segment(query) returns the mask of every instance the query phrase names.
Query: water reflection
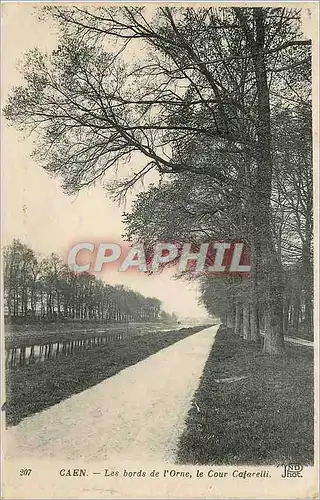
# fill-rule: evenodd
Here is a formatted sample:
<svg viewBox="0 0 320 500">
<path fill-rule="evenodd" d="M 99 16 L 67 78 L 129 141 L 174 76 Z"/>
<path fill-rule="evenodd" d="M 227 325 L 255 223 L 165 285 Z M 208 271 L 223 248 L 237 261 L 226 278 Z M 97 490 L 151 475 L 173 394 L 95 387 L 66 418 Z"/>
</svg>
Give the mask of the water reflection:
<svg viewBox="0 0 320 500">
<path fill-rule="evenodd" d="M 6 349 L 6 367 L 11 368 L 44 362 L 45 360 L 74 355 L 84 350 L 95 347 L 104 345 L 111 342 L 122 340 L 133 335 L 127 332 L 120 332 L 103 336 L 99 336 L 81 339 L 56 342 L 51 342 L 41 345 L 23 346 L 10 348 Z"/>
</svg>

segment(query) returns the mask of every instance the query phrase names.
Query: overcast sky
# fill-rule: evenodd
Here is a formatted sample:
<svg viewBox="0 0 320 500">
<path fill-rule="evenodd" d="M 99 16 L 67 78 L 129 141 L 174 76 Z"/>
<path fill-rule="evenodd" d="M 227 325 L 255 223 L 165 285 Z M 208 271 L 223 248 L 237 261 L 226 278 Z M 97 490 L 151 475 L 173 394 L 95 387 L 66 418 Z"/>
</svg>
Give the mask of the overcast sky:
<svg viewBox="0 0 320 500">
<path fill-rule="evenodd" d="M 69 197 L 62 192 L 59 180 L 53 179 L 34 161 L 30 157 L 33 141 L 29 138 L 25 139 L 21 133 L 4 123 L 2 128 L 3 204 L 3 245 L 9 244 L 13 238 L 19 238 L 36 252 L 45 255 L 55 252 L 64 257 L 72 243 L 82 241 L 116 241 L 120 243 L 124 228 L 121 219 L 122 208 L 108 199 L 102 187 L 94 187 L 82 192 L 76 197 Z M 2 4 L 2 37 L 3 41 L 2 48 L 3 73 L 2 84 L 2 103 L 5 101 L 11 87 L 19 84 L 21 78 L 17 69 L 18 60 L 25 51 L 36 46 L 42 49 L 50 50 L 56 46 L 57 38 L 50 26 L 36 20 L 31 4 Z M 122 283 L 137 290 L 144 295 L 157 297 L 162 300 L 167 311 L 175 311 L 181 316 L 206 316 L 206 310 L 197 304 L 197 285 L 171 279 L 172 271 L 167 271 L 159 276 L 150 277 L 139 273 L 121 273 L 114 271 L 107 271 L 102 278 L 111 283 Z"/>
</svg>

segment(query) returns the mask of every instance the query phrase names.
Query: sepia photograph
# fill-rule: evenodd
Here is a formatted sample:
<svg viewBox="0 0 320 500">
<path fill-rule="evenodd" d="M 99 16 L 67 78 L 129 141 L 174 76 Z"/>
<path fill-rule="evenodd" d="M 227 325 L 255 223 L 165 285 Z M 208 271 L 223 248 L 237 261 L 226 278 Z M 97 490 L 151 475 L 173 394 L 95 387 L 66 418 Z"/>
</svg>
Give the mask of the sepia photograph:
<svg viewBox="0 0 320 500">
<path fill-rule="evenodd" d="M 317 2 L 152 3 L 2 2 L 2 151 L 1 162 L 2 218 L 1 249 L 2 427 L 2 498 L 318 498 L 318 286 L 318 161 L 318 81 L 319 11 Z"/>
</svg>

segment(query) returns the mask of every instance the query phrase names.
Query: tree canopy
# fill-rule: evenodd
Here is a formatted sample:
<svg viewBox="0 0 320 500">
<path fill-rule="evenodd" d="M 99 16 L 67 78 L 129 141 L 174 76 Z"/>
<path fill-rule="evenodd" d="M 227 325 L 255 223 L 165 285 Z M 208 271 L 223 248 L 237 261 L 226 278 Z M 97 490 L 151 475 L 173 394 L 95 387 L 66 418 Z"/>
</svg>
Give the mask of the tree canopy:
<svg viewBox="0 0 320 500">
<path fill-rule="evenodd" d="M 308 264 L 307 281 L 310 287 L 312 216 L 312 196 L 309 188 L 311 167 L 310 137 L 311 103 L 311 44 L 301 29 L 301 10 L 287 7 L 193 7 L 89 6 L 64 7 L 54 6 L 42 10 L 46 22 L 56 22 L 62 32 L 57 48 L 49 54 L 34 49 L 27 54 L 23 71 L 25 83 L 12 91 L 5 110 L 6 117 L 23 130 L 38 132 L 39 140 L 35 155 L 49 173 L 60 176 L 67 193 L 74 193 L 104 177 L 108 170 L 120 172 L 120 179 L 111 189 L 122 196 L 151 170 L 156 169 L 164 179 L 163 186 L 155 186 L 139 198 L 132 216 L 128 216 L 129 233 L 149 238 L 151 226 L 157 235 L 168 234 L 173 230 L 181 236 L 238 234 L 249 239 L 252 251 L 252 274 L 249 294 L 254 337 L 257 338 L 259 305 L 256 300 L 259 290 L 264 289 L 266 328 L 264 351 L 271 354 L 283 353 L 284 275 L 283 256 L 287 259 L 295 246 L 303 248 L 304 262 Z M 165 222 L 165 215 L 172 222 L 170 229 Z M 297 125 L 302 121 L 302 134 Z"/>
</svg>

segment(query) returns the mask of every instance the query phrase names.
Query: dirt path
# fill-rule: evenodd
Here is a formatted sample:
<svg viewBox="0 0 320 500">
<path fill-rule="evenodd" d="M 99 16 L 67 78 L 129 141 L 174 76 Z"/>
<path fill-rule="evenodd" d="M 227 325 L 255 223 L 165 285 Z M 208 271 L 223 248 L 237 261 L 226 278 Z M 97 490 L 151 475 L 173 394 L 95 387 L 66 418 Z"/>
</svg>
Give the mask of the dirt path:
<svg viewBox="0 0 320 500">
<path fill-rule="evenodd" d="M 301 338 L 296 337 L 284 336 L 284 341 L 287 342 L 292 343 L 303 346 L 314 348 L 314 342 Z M 262 330 L 261 335 L 264 336 L 264 331 L 263 332 Z"/>
<path fill-rule="evenodd" d="M 314 348 L 314 342 L 305 339 L 292 337 L 284 336 L 284 340 L 287 342 L 293 343 L 304 346 L 312 348 Z"/>
<path fill-rule="evenodd" d="M 127 461 L 135 460 L 174 461 L 176 446 L 182 431 L 187 413 L 190 407 L 193 395 L 198 386 L 204 366 L 213 344 L 219 324 L 191 336 L 157 353 L 95 386 L 21 422 L 18 426 L 6 431 L 6 456 L 16 458 L 23 456 L 50 458 Z"/>
</svg>

